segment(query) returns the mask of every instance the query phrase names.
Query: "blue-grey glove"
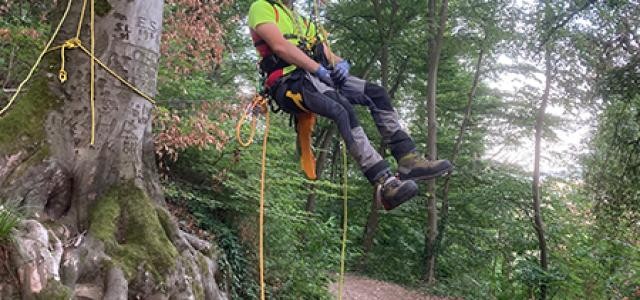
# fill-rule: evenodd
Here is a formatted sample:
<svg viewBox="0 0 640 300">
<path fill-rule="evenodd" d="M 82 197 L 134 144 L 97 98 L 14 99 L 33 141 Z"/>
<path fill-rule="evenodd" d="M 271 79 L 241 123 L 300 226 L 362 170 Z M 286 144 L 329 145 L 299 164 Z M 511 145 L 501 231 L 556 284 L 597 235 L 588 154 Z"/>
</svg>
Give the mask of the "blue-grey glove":
<svg viewBox="0 0 640 300">
<path fill-rule="evenodd" d="M 322 82 L 330 86 L 333 86 L 333 82 L 330 75 L 328 70 L 324 67 L 321 64 L 316 71 L 314 73 L 315 76 L 319 78 Z"/>
<path fill-rule="evenodd" d="M 332 72 L 331 73 L 331 77 L 336 86 L 341 86 L 345 82 L 349 75 L 349 71 L 351 66 L 347 60 L 341 60 L 340 62 L 335 65 Z"/>
</svg>

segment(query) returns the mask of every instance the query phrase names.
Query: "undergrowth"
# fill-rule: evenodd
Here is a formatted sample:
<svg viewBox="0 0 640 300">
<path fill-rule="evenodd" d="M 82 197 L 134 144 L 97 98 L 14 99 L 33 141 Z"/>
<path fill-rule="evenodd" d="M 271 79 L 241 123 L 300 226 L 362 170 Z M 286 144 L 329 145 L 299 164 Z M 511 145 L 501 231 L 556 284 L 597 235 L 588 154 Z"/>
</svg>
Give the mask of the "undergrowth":
<svg viewBox="0 0 640 300">
<path fill-rule="evenodd" d="M 17 204 L 7 201 L 0 201 L 0 244 L 7 242 L 10 237 L 12 230 L 17 226 L 20 221 L 21 217 L 20 211 Z"/>
</svg>

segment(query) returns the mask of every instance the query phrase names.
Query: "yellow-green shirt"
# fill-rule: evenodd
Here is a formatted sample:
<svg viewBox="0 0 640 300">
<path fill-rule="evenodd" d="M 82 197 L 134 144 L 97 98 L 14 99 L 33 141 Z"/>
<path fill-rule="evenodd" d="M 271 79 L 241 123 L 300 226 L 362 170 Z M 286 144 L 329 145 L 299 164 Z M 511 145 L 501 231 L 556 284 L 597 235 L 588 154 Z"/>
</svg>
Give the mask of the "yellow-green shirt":
<svg viewBox="0 0 640 300">
<path fill-rule="evenodd" d="M 250 8 L 248 17 L 249 21 L 249 26 L 253 31 L 259 25 L 265 23 L 271 23 L 276 24 L 281 33 L 288 38 L 289 41 L 295 45 L 298 45 L 299 38 L 293 38 L 293 35 L 301 36 L 305 37 L 309 41 L 313 40 L 316 36 L 316 29 L 314 24 L 310 24 L 302 17 L 280 3 L 276 2 L 273 4 L 265 0 L 258 0 L 253 3 Z M 297 18 L 297 22 L 292 21 Z"/>
</svg>

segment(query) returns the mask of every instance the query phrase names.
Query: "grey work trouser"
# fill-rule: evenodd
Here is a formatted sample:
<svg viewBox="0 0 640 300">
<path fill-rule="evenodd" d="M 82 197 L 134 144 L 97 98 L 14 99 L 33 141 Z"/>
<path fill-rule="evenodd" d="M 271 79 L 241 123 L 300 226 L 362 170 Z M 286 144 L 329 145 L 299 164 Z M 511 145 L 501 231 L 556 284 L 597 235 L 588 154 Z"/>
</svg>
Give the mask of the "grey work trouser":
<svg viewBox="0 0 640 300">
<path fill-rule="evenodd" d="M 356 161 L 366 177 L 372 183 L 389 171 L 389 165 L 375 149 L 371 144 L 360 124 L 353 107 L 354 104 L 367 106 L 385 143 L 390 147 L 392 153 L 396 159 L 400 159 L 403 155 L 415 150 L 415 146 L 411 138 L 400 126 L 397 114 L 391 105 L 390 100 L 385 90 L 381 87 L 354 76 L 349 76 L 338 92 L 332 87 L 327 85 L 311 74 L 306 73 L 297 80 L 303 80 L 301 85 L 303 101 L 303 105 L 310 111 L 333 120 L 336 124 L 342 137 L 346 144 L 349 152 Z M 288 100 L 279 98 L 284 98 L 284 92 L 291 84 L 286 79 L 275 87 L 278 91 L 276 95 L 276 101 L 288 112 L 293 114 L 300 113 L 299 109 Z"/>
</svg>

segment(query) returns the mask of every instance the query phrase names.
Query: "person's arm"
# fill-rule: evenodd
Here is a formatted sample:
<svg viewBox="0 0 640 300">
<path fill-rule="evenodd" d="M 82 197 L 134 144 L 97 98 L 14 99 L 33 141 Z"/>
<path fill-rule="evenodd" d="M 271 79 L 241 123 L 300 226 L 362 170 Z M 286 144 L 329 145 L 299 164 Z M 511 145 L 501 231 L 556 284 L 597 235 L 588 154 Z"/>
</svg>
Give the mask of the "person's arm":
<svg viewBox="0 0 640 300">
<path fill-rule="evenodd" d="M 311 73 L 315 73 L 320 66 L 319 64 L 310 58 L 302 51 L 285 39 L 275 23 L 263 23 L 256 26 L 255 31 L 267 44 L 276 55 L 289 63 L 293 64 Z"/>
</svg>

